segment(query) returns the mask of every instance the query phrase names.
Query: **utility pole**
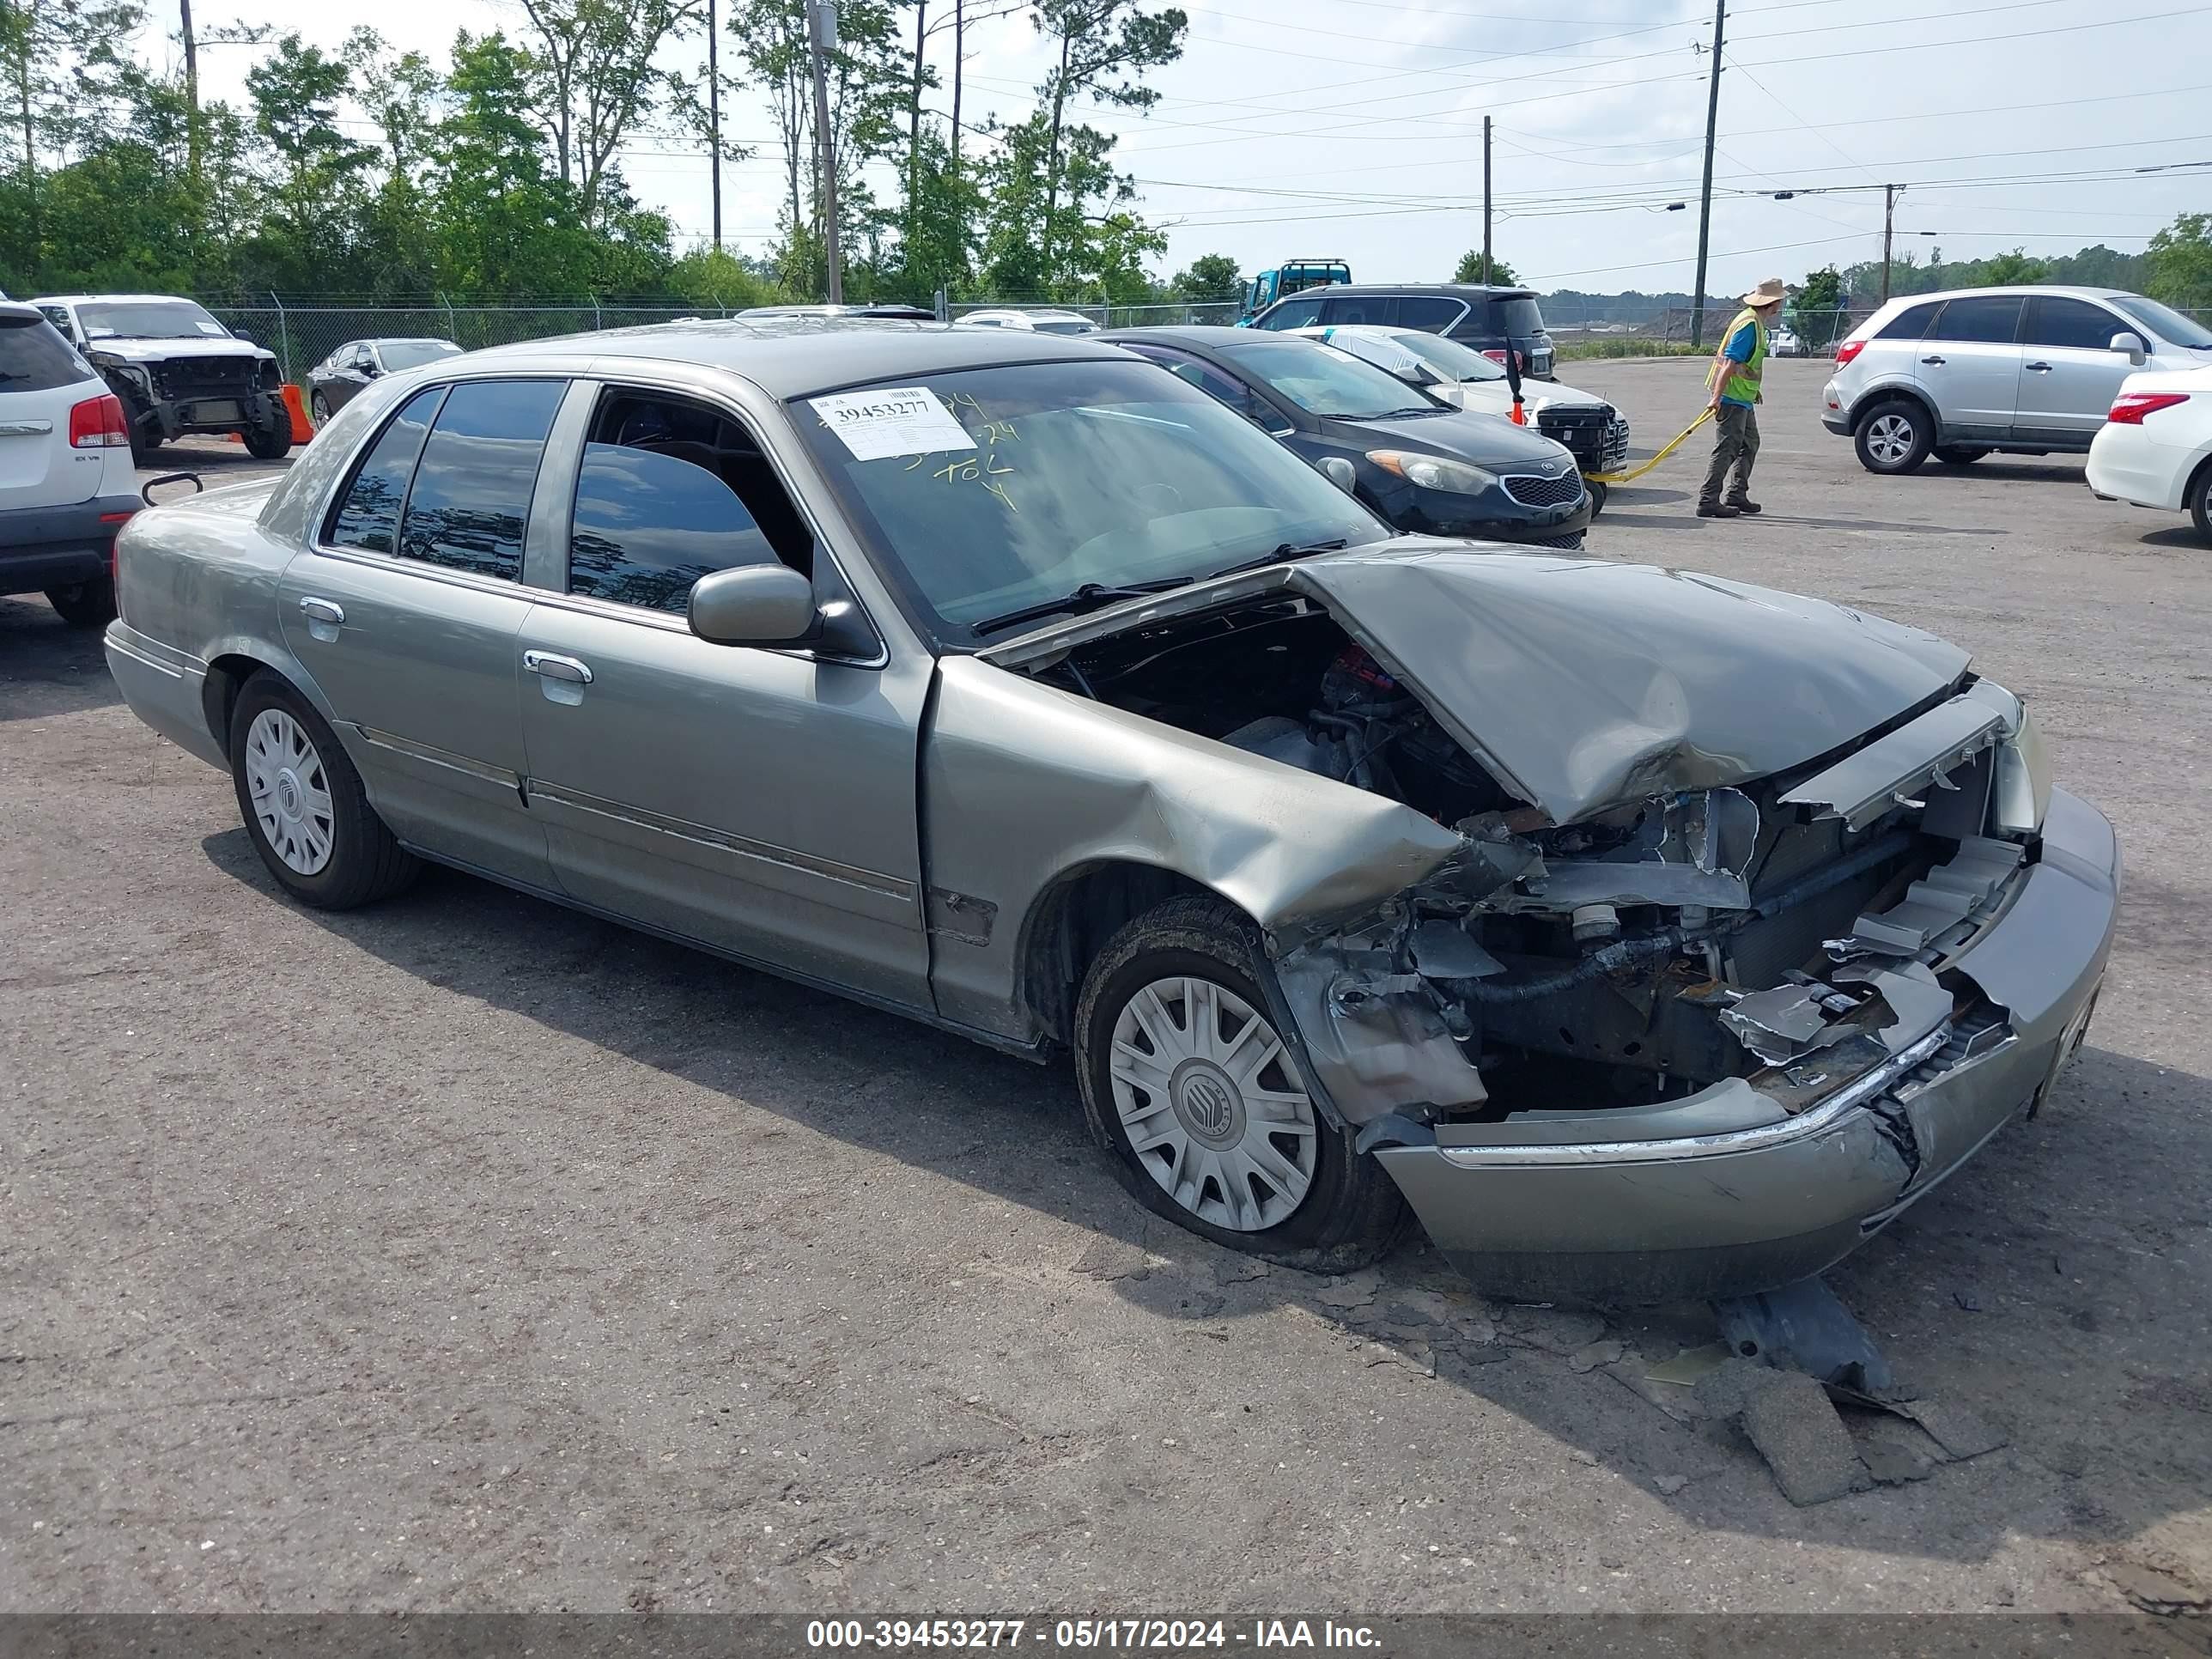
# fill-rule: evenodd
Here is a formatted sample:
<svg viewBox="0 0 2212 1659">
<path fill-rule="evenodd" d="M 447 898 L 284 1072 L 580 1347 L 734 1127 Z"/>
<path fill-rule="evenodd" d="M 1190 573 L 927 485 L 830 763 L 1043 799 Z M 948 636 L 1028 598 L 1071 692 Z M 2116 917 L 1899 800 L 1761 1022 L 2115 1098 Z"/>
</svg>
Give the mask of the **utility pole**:
<svg viewBox="0 0 2212 1659">
<path fill-rule="evenodd" d="M 1492 276 L 1492 118 L 1486 114 L 1483 118 L 1483 223 L 1481 280 L 1486 288 L 1491 283 Z"/>
<path fill-rule="evenodd" d="M 708 0 L 707 7 L 712 215 L 712 246 L 719 252 L 722 245 L 722 216 L 716 0 Z"/>
<path fill-rule="evenodd" d="M 1890 297 L 1891 283 L 1892 246 L 1893 233 L 1893 204 L 1898 187 L 1893 185 L 1885 185 L 1885 221 L 1882 268 L 1881 301 L 1886 304 Z"/>
<path fill-rule="evenodd" d="M 197 62 L 197 44 L 190 0 L 179 0 L 181 32 L 187 107 L 187 136 L 188 170 L 196 186 L 201 174 L 201 125 Z"/>
<path fill-rule="evenodd" d="M 808 0 L 807 10 L 813 82 L 816 151 L 821 222 L 827 265 L 827 300 L 833 305 L 842 304 L 842 283 L 839 246 L 837 198 L 826 77 L 826 58 L 836 46 L 836 19 L 833 0 Z"/>
<path fill-rule="evenodd" d="M 1705 292 L 1707 276 L 1713 168 L 1726 0 L 1716 0 L 1707 126 L 1705 148 L 1699 232 L 1691 324 L 1691 344 L 1693 349 L 1702 345 Z"/>
</svg>

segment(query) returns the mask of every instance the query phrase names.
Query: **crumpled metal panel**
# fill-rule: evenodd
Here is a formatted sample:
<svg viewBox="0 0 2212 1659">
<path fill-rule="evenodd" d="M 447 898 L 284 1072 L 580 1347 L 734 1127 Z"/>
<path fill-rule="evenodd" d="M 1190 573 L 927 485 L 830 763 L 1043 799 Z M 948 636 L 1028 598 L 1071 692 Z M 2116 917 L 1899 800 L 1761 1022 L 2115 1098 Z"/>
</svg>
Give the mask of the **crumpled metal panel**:
<svg viewBox="0 0 2212 1659">
<path fill-rule="evenodd" d="M 1943 788 L 1942 775 L 1961 768 L 1978 753 L 2003 740 L 2006 730 L 2002 714 L 1984 700 L 1962 695 L 1936 707 L 1797 786 L 1782 797 L 1784 803 L 1820 808 L 1821 816 L 1841 817 L 1850 829 L 1859 829 L 1923 788 Z"/>
<path fill-rule="evenodd" d="M 1323 939 L 1288 953 L 1275 963 L 1278 981 L 1293 1018 L 1304 1056 L 1331 1103 L 1346 1121 L 1356 1126 L 1388 1113 L 1419 1105 L 1455 1108 L 1480 1104 L 1488 1097 L 1479 1071 L 1449 1031 L 1419 975 L 1390 972 L 1387 951 L 1352 951 Z"/>
</svg>

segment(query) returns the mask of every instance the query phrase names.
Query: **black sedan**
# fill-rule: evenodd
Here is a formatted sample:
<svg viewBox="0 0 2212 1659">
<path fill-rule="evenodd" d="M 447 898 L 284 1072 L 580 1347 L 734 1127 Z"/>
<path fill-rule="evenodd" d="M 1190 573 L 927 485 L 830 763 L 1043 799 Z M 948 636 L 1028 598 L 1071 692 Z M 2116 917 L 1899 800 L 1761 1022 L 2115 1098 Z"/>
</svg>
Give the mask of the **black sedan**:
<svg viewBox="0 0 2212 1659">
<path fill-rule="evenodd" d="M 318 427 L 375 379 L 459 354 L 463 349 L 454 342 L 440 338 L 372 338 L 346 342 L 309 371 L 310 416 Z"/>
<path fill-rule="evenodd" d="M 1193 326 L 1115 331 L 1097 337 L 1158 362 L 1247 417 L 1341 484 L 1400 531 L 1574 549 L 1581 547 L 1593 507 L 1572 457 L 1561 445 L 1500 417 L 1461 411 L 1364 361 L 1315 341 L 1248 329 Z"/>
</svg>

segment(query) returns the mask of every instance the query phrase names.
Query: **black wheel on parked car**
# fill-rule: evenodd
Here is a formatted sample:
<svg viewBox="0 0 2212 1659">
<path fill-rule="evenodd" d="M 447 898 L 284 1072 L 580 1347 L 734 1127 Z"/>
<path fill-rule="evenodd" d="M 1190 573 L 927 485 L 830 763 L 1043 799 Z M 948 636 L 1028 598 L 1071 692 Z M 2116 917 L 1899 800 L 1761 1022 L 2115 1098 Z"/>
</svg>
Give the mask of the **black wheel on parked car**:
<svg viewBox="0 0 2212 1659">
<path fill-rule="evenodd" d="M 118 615 L 112 579 L 103 576 L 45 590 L 45 597 L 65 623 L 76 627 L 102 627 Z"/>
<path fill-rule="evenodd" d="M 2197 471 L 2190 488 L 2188 503 L 2198 538 L 2212 544 L 2212 460 L 2208 460 Z"/>
<path fill-rule="evenodd" d="M 272 399 L 270 408 L 270 419 L 264 423 L 246 428 L 243 433 L 244 444 L 251 456 L 262 460 L 281 459 L 287 455 L 293 444 L 293 432 L 289 411 L 282 403 Z"/>
<path fill-rule="evenodd" d="M 1352 1133 L 1332 1125 L 1312 1099 L 1255 978 L 1256 932 L 1241 914 L 1218 898 L 1173 899 L 1123 926 L 1090 968 L 1075 1015 L 1075 1054 L 1086 1119 L 1128 1190 L 1151 1210 L 1214 1242 L 1310 1272 L 1341 1272 L 1377 1259 L 1395 1241 L 1407 1213 L 1395 1185 L 1373 1157 L 1357 1153 Z"/>
<path fill-rule="evenodd" d="M 1609 485 L 1602 482 L 1588 481 L 1587 487 L 1591 501 L 1591 508 L 1593 519 L 1603 512 L 1609 493 Z"/>
<path fill-rule="evenodd" d="M 1946 445 L 1936 447 L 1932 453 L 1938 462 L 1948 466 L 1963 467 L 1978 461 L 1991 453 L 1988 448 L 1968 446 Z"/>
<path fill-rule="evenodd" d="M 154 459 L 163 441 L 159 425 L 148 418 L 150 411 L 130 397 L 123 397 L 118 399 L 124 407 L 134 463 L 142 468 L 153 464 Z"/>
<path fill-rule="evenodd" d="M 1895 398 L 1875 404 L 1858 423 L 1854 443 L 1862 465 L 1871 472 L 1891 475 L 1907 473 L 1920 466 L 1931 451 L 1934 438 L 1933 418 L 1922 405 L 1907 398 Z"/>
<path fill-rule="evenodd" d="M 318 429 L 331 419 L 332 411 L 324 393 L 317 390 L 310 398 L 310 416 Z"/>
<path fill-rule="evenodd" d="M 232 714 L 228 744 L 234 787 L 247 831 L 270 874 L 295 898 L 317 908 L 343 909 L 372 902 L 403 890 L 419 872 L 419 861 L 400 847 L 368 800 L 360 776 L 323 718 L 283 677 L 265 670 L 253 675 L 240 691 Z"/>
</svg>

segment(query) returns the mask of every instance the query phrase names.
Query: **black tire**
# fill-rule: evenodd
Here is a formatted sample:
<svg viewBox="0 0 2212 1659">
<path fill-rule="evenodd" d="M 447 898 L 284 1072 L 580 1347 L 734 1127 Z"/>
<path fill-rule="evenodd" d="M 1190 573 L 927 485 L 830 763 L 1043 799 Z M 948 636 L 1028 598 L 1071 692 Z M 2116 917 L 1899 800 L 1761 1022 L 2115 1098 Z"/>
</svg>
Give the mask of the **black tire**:
<svg viewBox="0 0 2212 1659">
<path fill-rule="evenodd" d="M 1356 1152 L 1352 1133 L 1333 1125 L 1313 1107 L 1314 1157 L 1308 1188 L 1287 1217 L 1267 1227 L 1243 1231 L 1213 1224 L 1170 1196 L 1135 1149 L 1114 1101 L 1111 1072 L 1115 1025 L 1133 998 L 1158 980 L 1183 976 L 1204 979 L 1235 994 L 1274 1033 L 1276 1024 L 1255 980 L 1257 933 L 1236 908 L 1212 897 L 1187 897 L 1167 902 L 1123 926 L 1090 967 L 1075 1013 L 1075 1056 L 1086 1120 L 1127 1191 L 1151 1211 L 1214 1243 L 1282 1265 L 1317 1273 L 1345 1272 L 1373 1262 L 1389 1249 L 1405 1226 L 1407 1211 L 1395 1185 L 1374 1157 Z M 1286 1051 L 1255 1075 L 1266 1079 L 1279 1064 L 1288 1082 L 1299 1084 Z M 1208 1177 L 1200 1182 L 1200 1200 L 1219 1187 Z"/>
<path fill-rule="evenodd" d="M 235 793 L 249 836 L 271 874 L 290 896 L 313 908 L 334 910 L 351 908 L 391 896 L 407 887 L 419 872 L 419 862 L 400 846 L 370 805 L 358 774 L 326 722 L 286 680 L 264 669 L 246 680 L 233 709 L 228 746 Z M 270 709 L 280 711 L 295 721 L 309 743 L 331 806 L 328 861 L 311 874 L 290 867 L 271 843 L 249 789 L 246 748 L 256 719 Z"/>
<path fill-rule="evenodd" d="M 2212 459 L 2209 459 L 2199 469 L 2191 483 L 2188 503 L 2197 537 L 2208 544 L 2212 544 Z"/>
<path fill-rule="evenodd" d="M 64 622 L 77 628 L 103 627 L 118 615 L 112 578 L 103 576 L 45 590 L 45 596 Z"/>
<path fill-rule="evenodd" d="M 163 441 L 159 427 L 143 417 L 148 412 L 130 399 L 122 399 L 129 429 L 131 447 L 135 465 L 142 468 L 153 465 Z"/>
<path fill-rule="evenodd" d="M 242 434 L 245 447 L 253 458 L 264 461 L 280 459 L 288 455 L 293 445 L 293 430 L 289 411 L 281 401 L 270 399 L 270 419 L 266 423 L 246 428 Z"/>
<path fill-rule="evenodd" d="M 1855 449 L 1864 469 L 1887 477 L 1911 473 L 1923 464 L 1934 447 L 1934 419 L 1922 404 L 1909 398 L 1890 398 L 1873 406 L 1858 422 L 1855 434 Z"/>
<path fill-rule="evenodd" d="M 1591 511 L 1593 519 L 1603 512 L 1608 497 L 1610 486 L 1605 483 L 1595 481 L 1587 481 L 1587 487 L 1591 501 Z"/>
<path fill-rule="evenodd" d="M 1936 447 L 1932 452 L 1936 459 L 1945 466 L 1965 467 L 1980 460 L 1991 453 L 1988 448 L 1969 446 L 1946 445 Z"/>
<path fill-rule="evenodd" d="M 310 416 L 318 429 L 331 418 L 332 411 L 323 392 L 317 391 L 312 396 L 310 403 Z"/>
</svg>

